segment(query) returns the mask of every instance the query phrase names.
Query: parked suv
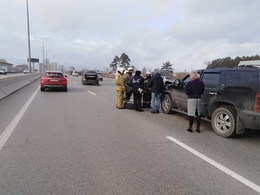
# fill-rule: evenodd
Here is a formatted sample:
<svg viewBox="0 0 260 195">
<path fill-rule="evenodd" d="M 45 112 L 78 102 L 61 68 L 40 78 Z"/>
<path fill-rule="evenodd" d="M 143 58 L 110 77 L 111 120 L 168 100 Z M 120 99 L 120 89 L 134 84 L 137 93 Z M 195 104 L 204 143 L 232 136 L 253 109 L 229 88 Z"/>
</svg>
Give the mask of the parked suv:
<svg viewBox="0 0 260 195">
<path fill-rule="evenodd" d="M 249 66 L 247 67 L 219 68 L 204 69 L 196 71 L 200 74 L 200 79 L 205 83 L 205 91 L 201 98 L 201 116 L 211 120 L 212 127 L 215 133 L 223 137 L 231 137 L 237 134 L 243 134 L 246 129 L 251 129 L 260 130 L 260 68 Z M 187 113 L 187 96 L 184 91 L 185 86 L 191 80 L 188 74 L 184 78 L 175 80 L 174 84 L 166 86 L 162 93 L 162 102 L 161 106 L 164 113 L 168 113 L 175 111 Z"/>
</svg>

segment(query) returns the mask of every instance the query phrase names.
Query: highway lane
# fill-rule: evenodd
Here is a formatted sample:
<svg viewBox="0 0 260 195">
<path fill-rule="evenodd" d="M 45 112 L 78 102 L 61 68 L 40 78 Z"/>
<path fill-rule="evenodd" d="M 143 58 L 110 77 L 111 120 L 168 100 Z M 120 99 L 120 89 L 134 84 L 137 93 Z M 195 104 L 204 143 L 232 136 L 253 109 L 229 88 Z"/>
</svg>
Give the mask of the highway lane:
<svg viewBox="0 0 260 195">
<path fill-rule="evenodd" d="M 259 194 L 257 190 L 260 184 L 259 176 L 260 172 L 259 165 L 260 155 L 260 132 L 248 132 L 244 135 L 231 139 L 222 138 L 214 134 L 208 122 L 202 122 L 202 134 L 194 133 L 188 133 L 186 130 L 188 122 L 185 116 L 174 114 L 168 115 L 161 113 L 152 115 L 148 109 L 141 113 L 126 109 L 120 110 L 115 108 L 115 89 L 113 80 L 104 78 L 101 86 L 87 85 L 82 85 L 79 77 L 68 76 L 69 84 L 68 92 L 53 91 L 39 92 L 39 81 L 34 82 L 6 98 L 0 101 L 0 133 L 2 133 L 30 97 L 36 90 L 36 95 L 18 123 L 11 135 L 0 152 L 0 193 L 5 194 Z M 174 138 L 237 174 L 245 179 L 241 181 L 230 176 L 221 170 L 172 141 L 169 137 Z M 242 183 L 248 181 L 253 183 Z"/>
</svg>

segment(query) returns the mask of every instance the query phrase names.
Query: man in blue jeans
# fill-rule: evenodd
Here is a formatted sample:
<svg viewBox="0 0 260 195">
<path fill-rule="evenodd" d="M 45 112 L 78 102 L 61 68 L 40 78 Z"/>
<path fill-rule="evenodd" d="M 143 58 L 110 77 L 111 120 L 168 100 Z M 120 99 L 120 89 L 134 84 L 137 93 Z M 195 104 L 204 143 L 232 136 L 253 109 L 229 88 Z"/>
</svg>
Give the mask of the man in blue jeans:
<svg viewBox="0 0 260 195">
<path fill-rule="evenodd" d="M 152 109 L 151 113 L 159 113 L 160 103 L 161 92 L 163 88 L 163 80 L 159 72 L 159 68 L 155 69 L 154 73 L 148 84 L 149 88 L 151 88 L 152 98 Z"/>
</svg>

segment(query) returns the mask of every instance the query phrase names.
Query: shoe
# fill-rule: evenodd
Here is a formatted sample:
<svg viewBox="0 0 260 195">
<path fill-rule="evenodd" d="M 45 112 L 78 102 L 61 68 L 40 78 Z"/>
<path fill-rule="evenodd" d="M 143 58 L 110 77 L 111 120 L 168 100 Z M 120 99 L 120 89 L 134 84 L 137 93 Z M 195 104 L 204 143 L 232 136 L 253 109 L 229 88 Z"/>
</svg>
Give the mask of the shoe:
<svg viewBox="0 0 260 195">
<path fill-rule="evenodd" d="M 137 112 L 143 112 L 145 110 L 140 110 Z"/>
<path fill-rule="evenodd" d="M 117 109 L 124 109 L 124 107 L 120 108 Z"/>
<path fill-rule="evenodd" d="M 192 128 L 188 128 L 187 131 L 192 132 Z"/>
<path fill-rule="evenodd" d="M 159 111 L 156 111 L 156 113 L 159 113 Z"/>
<path fill-rule="evenodd" d="M 200 128 L 198 128 L 197 127 L 196 132 L 200 133 Z"/>
<path fill-rule="evenodd" d="M 151 113 L 156 113 L 153 111 L 151 111 Z"/>
</svg>

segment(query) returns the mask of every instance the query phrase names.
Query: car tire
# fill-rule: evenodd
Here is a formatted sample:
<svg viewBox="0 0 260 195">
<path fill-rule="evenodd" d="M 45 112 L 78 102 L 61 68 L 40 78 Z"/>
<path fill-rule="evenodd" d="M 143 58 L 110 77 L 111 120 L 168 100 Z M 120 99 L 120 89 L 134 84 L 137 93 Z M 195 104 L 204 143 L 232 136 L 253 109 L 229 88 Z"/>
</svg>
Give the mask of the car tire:
<svg viewBox="0 0 260 195">
<path fill-rule="evenodd" d="M 163 112 L 164 113 L 169 114 L 174 112 L 171 110 L 172 106 L 172 103 L 171 96 L 167 94 L 163 94 L 165 95 L 162 95 L 161 108 Z"/>
<path fill-rule="evenodd" d="M 215 133 L 221 136 L 226 138 L 233 137 L 236 133 L 236 111 L 230 107 L 219 107 L 213 112 L 211 120 L 211 125 Z"/>
<path fill-rule="evenodd" d="M 39 89 L 42 91 L 44 91 L 44 88 L 42 87 Z"/>
<path fill-rule="evenodd" d="M 67 87 L 66 88 L 65 86 L 64 91 L 67 92 Z"/>
</svg>

